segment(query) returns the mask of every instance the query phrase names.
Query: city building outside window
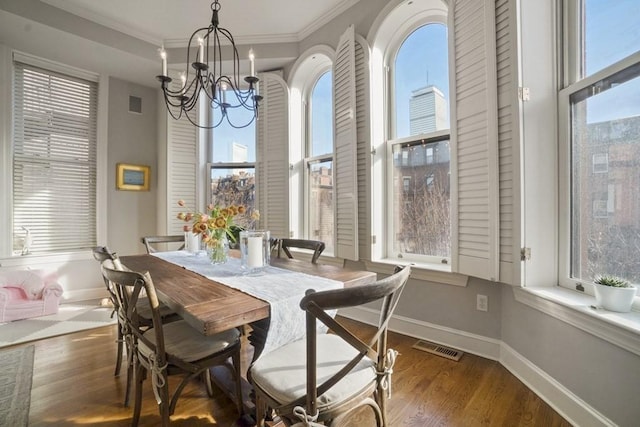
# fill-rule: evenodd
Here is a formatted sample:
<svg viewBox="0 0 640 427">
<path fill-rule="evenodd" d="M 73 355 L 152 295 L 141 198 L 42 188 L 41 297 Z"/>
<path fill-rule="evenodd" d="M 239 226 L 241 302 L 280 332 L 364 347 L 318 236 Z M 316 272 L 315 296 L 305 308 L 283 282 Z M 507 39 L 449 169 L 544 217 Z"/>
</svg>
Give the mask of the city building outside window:
<svg viewBox="0 0 640 427">
<path fill-rule="evenodd" d="M 560 218 L 569 232 L 560 238 L 561 251 L 570 257 L 562 267 L 561 284 L 574 288 L 577 282 L 591 282 L 596 276 L 604 274 L 620 276 L 634 283 L 640 283 L 640 266 L 637 261 L 640 244 L 640 201 L 637 196 L 640 186 L 640 53 L 640 34 L 636 30 L 637 1 L 606 2 L 595 0 L 575 0 L 566 3 L 567 25 L 564 29 L 565 41 L 564 54 L 566 74 L 560 96 L 561 129 L 566 137 L 562 142 L 566 160 L 561 166 L 569 180 L 565 185 L 568 204 L 560 211 L 568 214 Z"/>
<path fill-rule="evenodd" d="M 449 87 L 447 29 L 442 23 L 428 23 L 417 28 L 407 36 L 397 51 L 392 69 L 390 108 L 392 123 L 388 143 L 391 160 L 388 167 L 389 219 L 387 226 L 387 257 L 409 259 L 425 262 L 448 263 L 451 253 L 450 234 L 450 159 L 449 136 Z"/>
</svg>

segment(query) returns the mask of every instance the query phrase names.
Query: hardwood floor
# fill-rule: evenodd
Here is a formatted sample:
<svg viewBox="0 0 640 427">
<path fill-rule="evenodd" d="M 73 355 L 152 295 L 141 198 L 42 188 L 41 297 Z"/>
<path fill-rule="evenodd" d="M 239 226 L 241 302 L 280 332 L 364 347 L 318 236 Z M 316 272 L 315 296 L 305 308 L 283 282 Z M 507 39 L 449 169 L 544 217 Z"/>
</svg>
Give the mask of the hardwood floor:
<svg viewBox="0 0 640 427">
<path fill-rule="evenodd" d="M 457 362 L 411 348 L 416 339 L 392 333 L 389 338 L 390 346 L 401 352 L 394 369 L 392 397 L 389 403 L 388 413 L 391 426 L 465 426 L 570 426 L 567 422 L 497 362 L 466 354 Z M 122 407 L 126 376 L 114 377 L 116 326 L 111 326 L 48 339 L 32 343 L 36 346 L 29 423 L 30 427 L 45 426 L 129 426 L 132 409 Z M 209 399 L 203 385 L 194 381 L 184 391 L 177 405 L 171 424 L 177 426 L 234 426 L 238 416 L 231 401 L 221 394 Z M 149 380 L 146 380 L 140 426 L 155 426 L 160 422 Z M 374 425 L 367 411 L 355 415 L 347 427 L 360 427 Z M 250 345 L 246 345 L 242 363 L 245 369 L 251 357 Z M 361 330 L 364 335 L 370 328 L 361 324 Z"/>
</svg>

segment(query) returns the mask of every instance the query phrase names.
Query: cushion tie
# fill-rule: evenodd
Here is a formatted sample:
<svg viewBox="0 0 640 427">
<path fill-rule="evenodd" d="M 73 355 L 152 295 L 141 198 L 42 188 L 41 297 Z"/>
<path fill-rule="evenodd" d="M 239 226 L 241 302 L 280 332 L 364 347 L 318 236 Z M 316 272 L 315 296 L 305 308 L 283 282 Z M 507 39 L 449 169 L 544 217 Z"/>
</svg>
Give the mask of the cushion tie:
<svg viewBox="0 0 640 427">
<path fill-rule="evenodd" d="M 391 399 L 391 376 L 393 372 L 393 367 L 395 363 L 398 353 L 398 351 L 390 348 L 386 352 L 383 365 L 383 371 L 377 371 L 376 373 L 379 379 L 379 382 L 382 389 L 387 391 L 387 398 Z"/>
<path fill-rule="evenodd" d="M 297 423 L 291 427 L 325 427 L 321 424 L 316 422 L 319 414 L 318 410 L 316 410 L 316 414 L 313 416 L 308 415 L 303 407 L 297 405 L 293 410 L 293 414 L 302 421 Z"/>
<path fill-rule="evenodd" d="M 154 394 L 156 398 L 158 405 L 162 404 L 162 400 L 159 394 L 159 389 L 165 386 L 165 379 L 163 375 L 163 371 L 167 368 L 168 364 L 165 362 L 164 366 L 159 366 L 156 357 L 155 353 L 151 353 L 148 358 L 150 363 L 150 368 Z"/>
</svg>

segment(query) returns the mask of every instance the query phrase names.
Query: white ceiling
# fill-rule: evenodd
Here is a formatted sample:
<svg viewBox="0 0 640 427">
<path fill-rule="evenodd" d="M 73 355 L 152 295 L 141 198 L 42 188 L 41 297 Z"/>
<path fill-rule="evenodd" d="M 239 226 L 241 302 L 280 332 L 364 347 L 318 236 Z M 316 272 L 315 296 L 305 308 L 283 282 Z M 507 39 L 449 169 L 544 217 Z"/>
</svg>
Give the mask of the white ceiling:
<svg viewBox="0 0 640 427">
<path fill-rule="evenodd" d="M 50 5 L 159 46 L 176 47 L 184 46 L 195 29 L 209 26 L 211 17 L 211 0 L 41 0 Z M 300 40 L 360 0 L 220 0 L 221 8 L 219 14 L 220 26 L 230 31 L 238 44 L 261 42 L 287 42 Z"/>
</svg>

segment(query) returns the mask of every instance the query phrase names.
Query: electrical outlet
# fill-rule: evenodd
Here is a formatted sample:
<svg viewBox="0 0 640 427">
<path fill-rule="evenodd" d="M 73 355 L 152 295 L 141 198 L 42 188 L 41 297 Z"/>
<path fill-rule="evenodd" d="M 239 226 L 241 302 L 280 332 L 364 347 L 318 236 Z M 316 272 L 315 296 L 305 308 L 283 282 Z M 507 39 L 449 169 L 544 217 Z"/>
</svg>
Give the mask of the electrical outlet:
<svg viewBox="0 0 640 427">
<path fill-rule="evenodd" d="M 485 295 L 478 294 L 477 297 L 477 307 L 476 305 L 477 310 L 482 311 L 488 311 L 488 297 Z"/>
</svg>

